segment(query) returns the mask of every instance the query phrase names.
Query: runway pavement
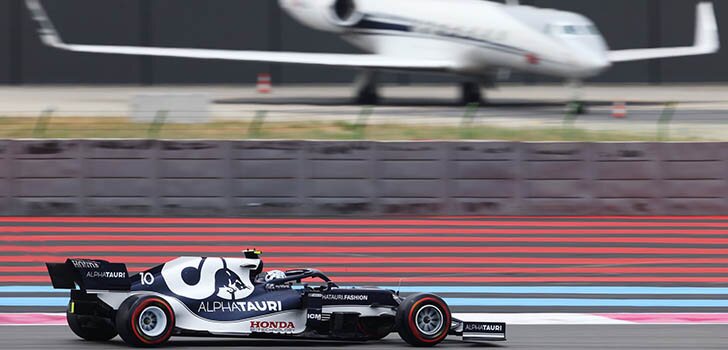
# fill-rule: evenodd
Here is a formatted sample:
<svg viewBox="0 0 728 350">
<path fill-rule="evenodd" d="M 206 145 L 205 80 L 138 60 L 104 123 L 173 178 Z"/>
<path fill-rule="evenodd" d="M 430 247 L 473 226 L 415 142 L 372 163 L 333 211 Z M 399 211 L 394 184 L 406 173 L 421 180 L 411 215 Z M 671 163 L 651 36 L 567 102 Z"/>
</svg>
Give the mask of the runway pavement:
<svg viewBox="0 0 728 350">
<path fill-rule="evenodd" d="M 724 349 L 728 341 L 728 335 L 725 331 L 725 326 L 707 325 L 696 326 L 674 325 L 644 326 L 509 326 L 508 331 L 508 341 L 503 343 L 471 344 L 448 339 L 436 348 L 450 349 L 499 348 L 515 350 L 537 349 L 542 350 L 554 350 L 573 349 L 577 350 L 642 349 L 678 350 L 691 349 Z M 394 334 L 380 341 L 363 343 L 348 343 L 309 341 L 173 338 L 167 347 L 173 349 L 195 349 L 204 348 L 225 350 L 249 347 L 279 349 L 339 349 L 343 348 L 356 349 L 413 349 L 399 339 L 398 335 Z M 52 349 L 57 350 L 74 349 L 121 349 L 128 348 L 118 337 L 107 343 L 98 343 L 82 341 L 75 337 L 67 327 L 58 327 L 33 326 L 29 327 L 0 327 L 1 347 L 7 349 Z"/>
<path fill-rule="evenodd" d="M 53 110 L 53 118 L 68 116 L 83 117 L 128 116 L 132 97 L 139 94 L 177 94 L 199 93 L 208 95 L 214 102 L 209 113 L 217 120 L 253 120 L 259 111 L 267 111 L 266 123 L 278 122 L 325 121 L 356 121 L 362 113 L 362 107 L 352 104 L 352 89 L 347 85 L 302 86 L 287 85 L 283 87 L 274 87 L 273 94 L 259 95 L 253 86 L 156 86 L 150 87 L 128 86 L 42 86 L 0 87 L 1 102 L 0 116 L 19 116 L 36 117 L 48 110 Z M 573 120 L 575 127 L 592 130 L 655 134 L 656 125 L 662 116 L 668 102 L 676 102 L 672 123 L 672 137 L 718 140 L 728 139 L 725 129 L 728 116 L 728 85 L 642 85 L 602 84 L 586 86 L 580 95 L 590 106 L 590 113 Z M 573 98 L 573 92 L 559 85 L 504 85 L 496 90 L 487 90 L 488 104 L 478 109 L 473 125 L 483 125 L 516 128 L 561 128 L 566 115 L 565 102 Z M 460 125 L 467 110 L 458 102 L 457 86 L 452 85 L 414 86 L 387 86 L 382 89 L 383 102 L 374 108 L 367 122 L 373 124 Z M 613 102 L 627 102 L 627 118 L 614 119 L 611 115 Z"/>
</svg>

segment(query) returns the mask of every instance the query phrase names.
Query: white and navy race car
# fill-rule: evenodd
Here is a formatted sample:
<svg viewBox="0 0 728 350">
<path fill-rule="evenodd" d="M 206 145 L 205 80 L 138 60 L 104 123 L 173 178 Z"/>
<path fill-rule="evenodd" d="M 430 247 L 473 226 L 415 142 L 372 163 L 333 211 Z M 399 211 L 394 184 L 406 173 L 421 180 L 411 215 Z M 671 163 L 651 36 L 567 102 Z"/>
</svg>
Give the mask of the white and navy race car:
<svg viewBox="0 0 728 350">
<path fill-rule="evenodd" d="M 143 347 L 163 345 L 172 336 L 198 336 L 319 339 L 357 341 L 377 340 L 397 331 L 402 339 L 413 346 L 433 346 L 443 341 L 449 334 L 459 336 L 464 341 L 505 341 L 505 324 L 494 322 L 463 322 L 452 317 L 449 307 L 440 297 L 432 294 L 415 294 L 402 298 L 395 291 L 376 288 L 340 287 L 317 269 L 264 272 L 259 250 L 246 250 L 241 258 L 197 257 L 180 257 L 130 277 L 125 265 L 99 260 L 69 259 L 64 263 L 48 263 L 47 267 L 54 287 L 72 290 L 67 312 L 67 321 L 72 331 L 81 338 L 93 341 L 107 341 L 118 335 L 129 345 Z"/>
</svg>

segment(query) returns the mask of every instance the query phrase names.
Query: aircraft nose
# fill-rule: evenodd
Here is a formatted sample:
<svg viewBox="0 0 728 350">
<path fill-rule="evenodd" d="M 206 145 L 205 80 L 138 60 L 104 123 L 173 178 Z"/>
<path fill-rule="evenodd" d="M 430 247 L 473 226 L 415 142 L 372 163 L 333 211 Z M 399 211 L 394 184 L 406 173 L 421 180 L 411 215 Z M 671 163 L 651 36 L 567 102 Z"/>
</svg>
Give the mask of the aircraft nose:
<svg viewBox="0 0 728 350">
<path fill-rule="evenodd" d="M 580 65 L 582 69 L 595 75 L 611 67 L 611 63 L 605 55 L 599 54 L 595 54 L 593 55 L 589 55 L 580 59 Z"/>
<path fill-rule="evenodd" d="M 590 64 L 593 69 L 603 70 L 609 68 L 611 65 L 611 63 L 606 56 L 601 56 L 599 57 L 591 60 Z"/>
</svg>

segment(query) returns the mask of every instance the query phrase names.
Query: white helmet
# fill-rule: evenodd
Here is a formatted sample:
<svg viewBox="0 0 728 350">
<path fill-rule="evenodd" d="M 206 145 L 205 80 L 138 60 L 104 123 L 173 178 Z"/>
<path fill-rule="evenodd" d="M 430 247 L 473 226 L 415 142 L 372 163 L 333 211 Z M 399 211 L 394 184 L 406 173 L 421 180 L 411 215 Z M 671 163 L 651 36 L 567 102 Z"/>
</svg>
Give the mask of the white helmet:
<svg viewBox="0 0 728 350">
<path fill-rule="evenodd" d="M 284 278 L 286 277 L 286 273 L 280 270 L 273 270 L 268 272 L 267 272 L 265 276 L 265 282 L 269 282 L 273 280 Z"/>
</svg>

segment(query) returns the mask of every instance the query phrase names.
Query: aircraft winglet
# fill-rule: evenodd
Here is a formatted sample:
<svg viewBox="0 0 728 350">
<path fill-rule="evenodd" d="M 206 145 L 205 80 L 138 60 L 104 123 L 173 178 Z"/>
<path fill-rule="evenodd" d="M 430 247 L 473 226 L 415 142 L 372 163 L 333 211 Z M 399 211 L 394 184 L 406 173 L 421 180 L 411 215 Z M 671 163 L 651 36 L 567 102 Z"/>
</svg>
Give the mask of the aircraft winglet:
<svg viewBox="0 0 728 350">
<path fill-rule="evenodd" d="M 48 16 L 45 10 L 39 0 L 26 0 L 25 2 L 28 9 L 31 13 L 32 17 L 39 25 L 38 33 L 41 40 L 47 45 L 54 47 L 64 48 L 65 45 L 58 32 Z"/>
<path fill-rule="evenodd" d="M 661 58 L 676 57 L 711 54 L 717 52 L 720 48 L 720 43 L 718 27 L 714 9 L 713 3 L 709 2 L 700 2 L 696 8 L 696 19 L 695 38 L 694 45 L 689 47 L 658 48 L 644 49 L 619 50 L 609 52 L 609 58 L 611 62 L 618 62 L 644 60 Z"/>
</svg>

